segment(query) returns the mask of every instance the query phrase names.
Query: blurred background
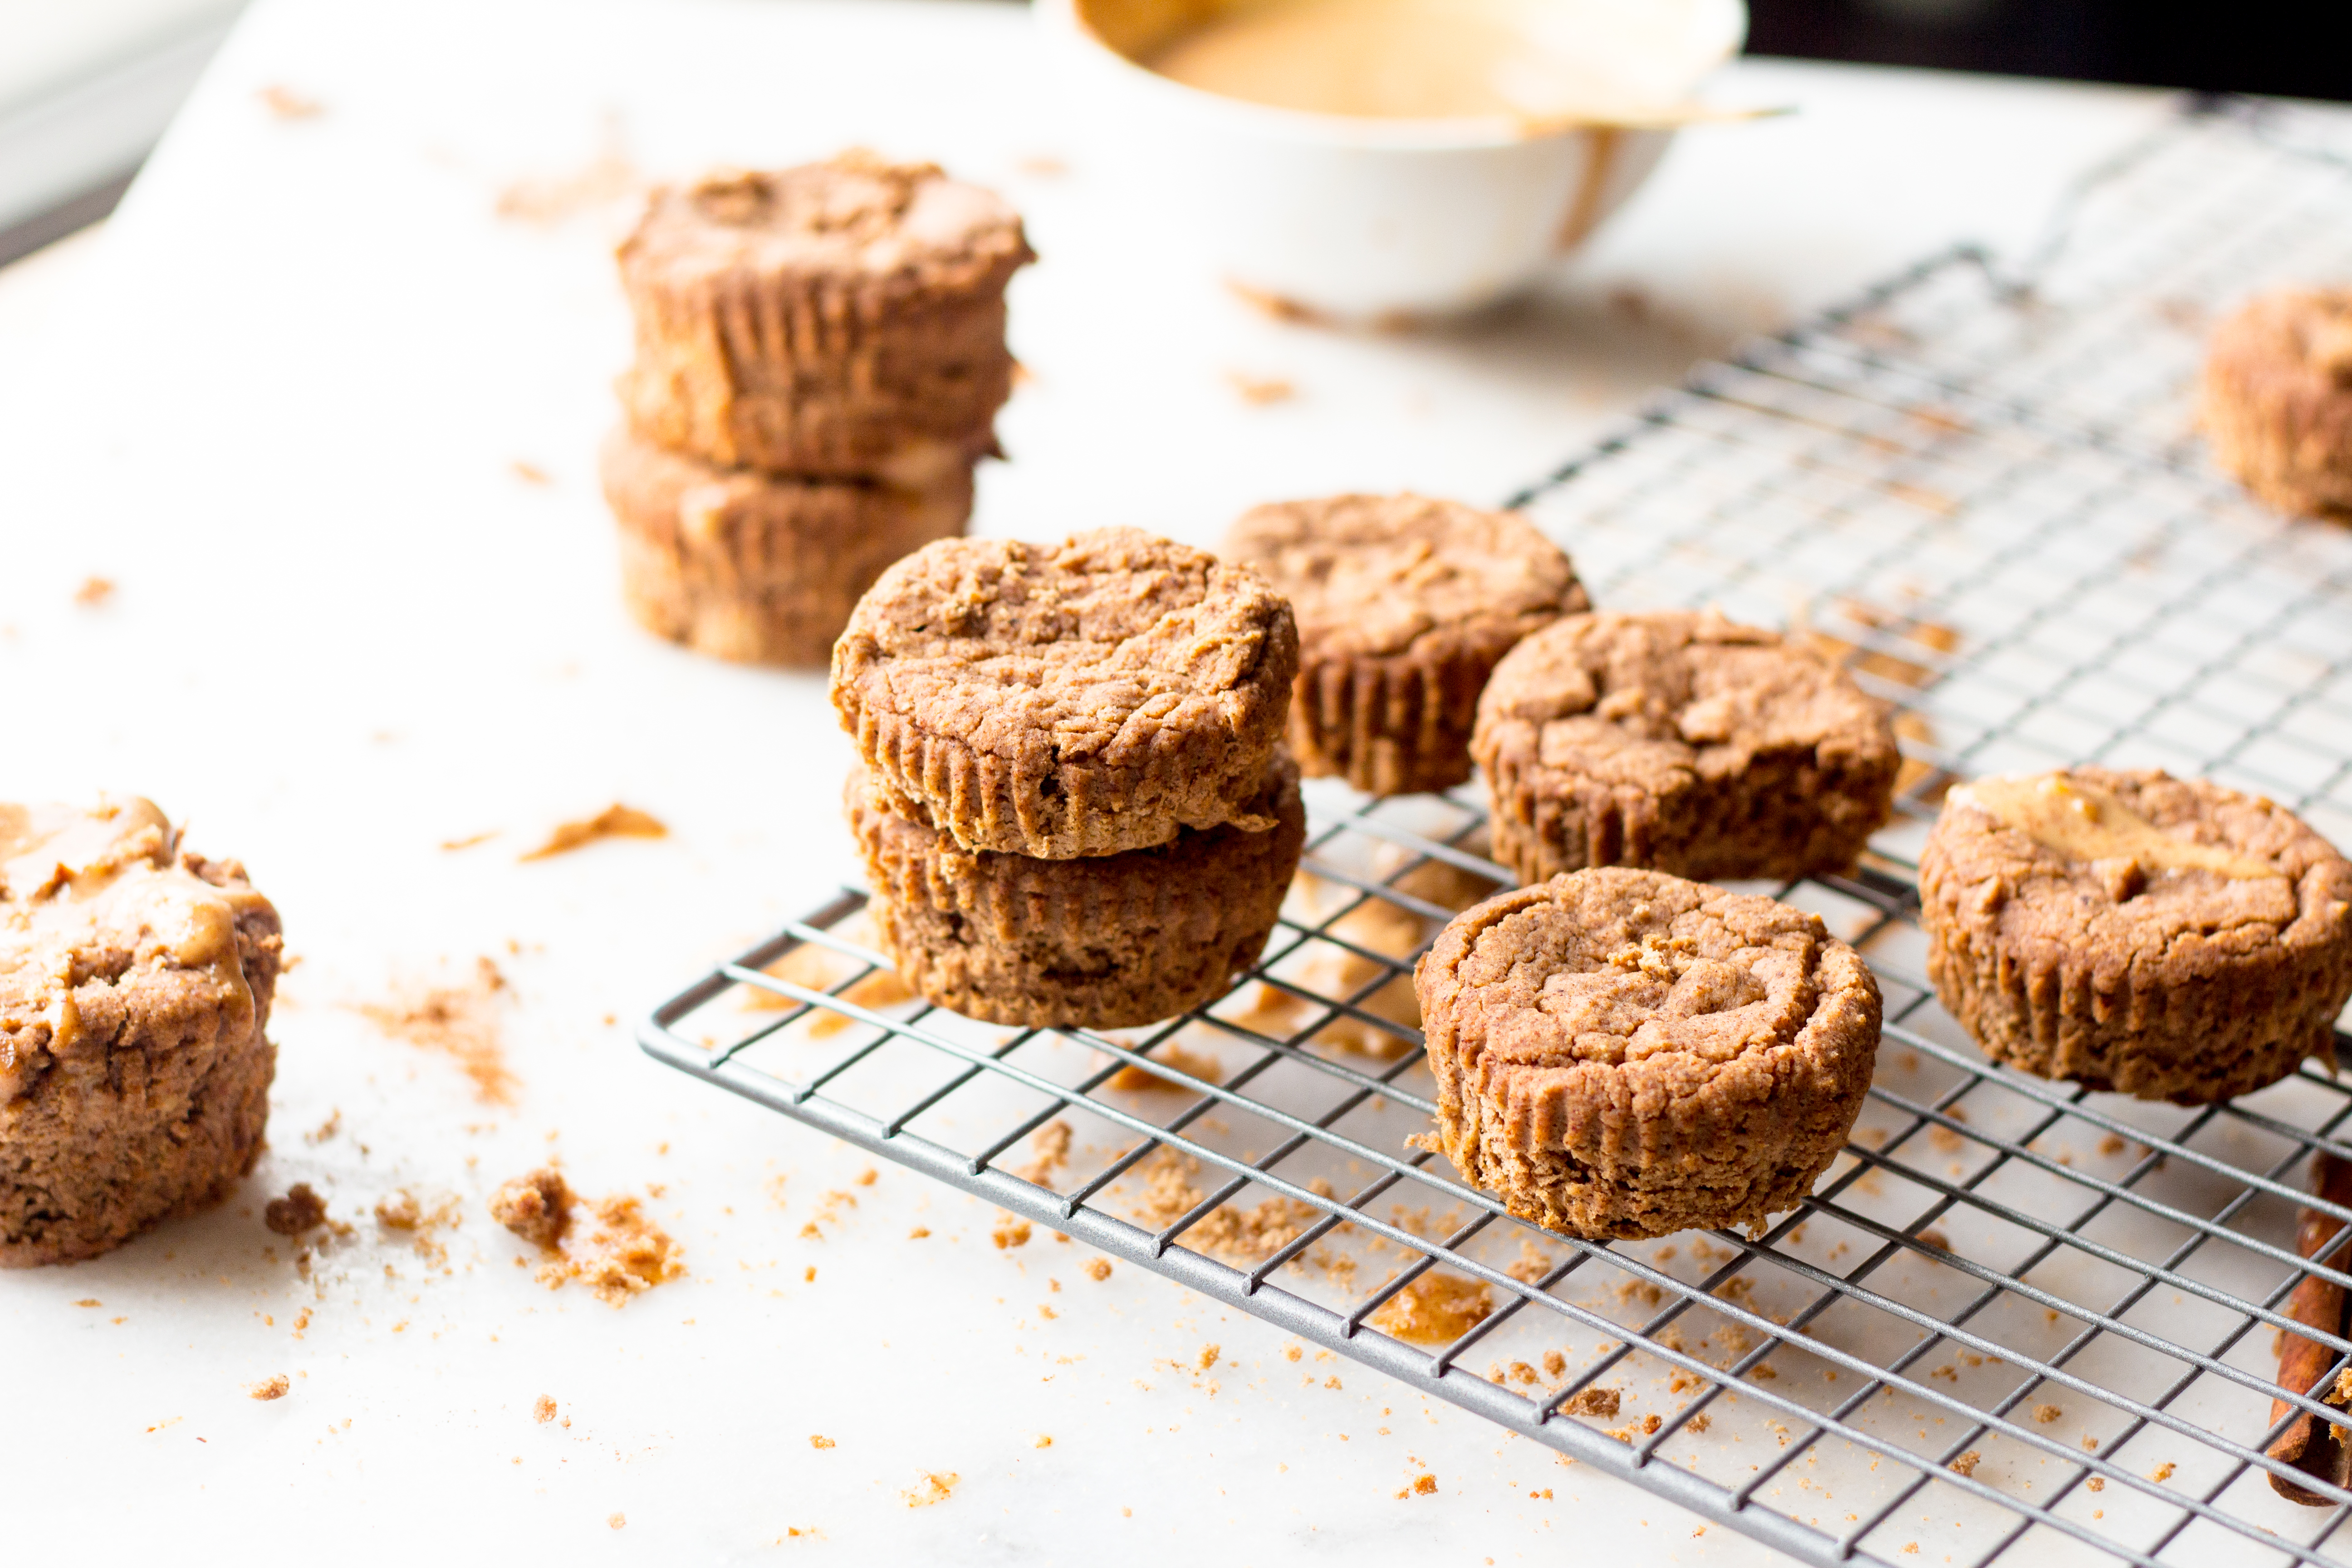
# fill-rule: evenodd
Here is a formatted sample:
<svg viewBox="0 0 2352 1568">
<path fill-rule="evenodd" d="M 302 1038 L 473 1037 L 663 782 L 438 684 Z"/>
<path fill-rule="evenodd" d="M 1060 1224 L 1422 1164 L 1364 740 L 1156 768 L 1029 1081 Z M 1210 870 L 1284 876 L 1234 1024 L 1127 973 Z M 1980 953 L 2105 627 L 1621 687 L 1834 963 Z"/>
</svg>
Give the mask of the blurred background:
<svg viewBox="0 0 2352 1568">
<path fill-rule="evenodd" d="M 2352 99 L 2352 55 L 2342 47 L 2343 20 L 2331 7 L 2256 3 L 2228 7 L 2183 0 L 1751 0 L 1749 53 L 2324 99 Z M 0 266 L 105 216 L 241 10 L 245 0 L 0 0 Z"/>
</svg>

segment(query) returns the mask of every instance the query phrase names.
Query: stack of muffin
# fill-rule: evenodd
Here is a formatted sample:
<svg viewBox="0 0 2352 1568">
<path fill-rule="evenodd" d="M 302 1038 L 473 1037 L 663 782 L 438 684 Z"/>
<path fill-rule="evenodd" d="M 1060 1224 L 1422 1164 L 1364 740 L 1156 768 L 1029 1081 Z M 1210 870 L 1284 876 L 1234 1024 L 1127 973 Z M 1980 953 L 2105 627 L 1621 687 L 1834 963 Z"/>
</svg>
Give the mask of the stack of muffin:
<svg viewBox="0 0 2352 1568">
<path fill-rule="evenodd" d="M 971 506 L 973 465 L 995 450 L 992 418 L 1010 393 L 1014 367 L 1005 342 L 1005 285 L 1032 257 L 1018 216 L 995 195 L 948 180 L 935 166 L 894 164 L 853 152 L 828 162 L 772 173 L 725 173 L 656 192 L 617 258 L 635 321 L 636 358 L 617 386 L 627 419 L 603 452 L 603 486 L 620 526 L 625 595 L 634 616 L 650 630 L 720 658 L 822 666 L 858 596 L 889 563 L 928 542 L 961 533 Z"/>
<path fill-rule="evenodd" d="M 869 869 L 873 923 L 902 977 L 926 1000 L 983 1021 L 1021 1026 L 1118 1027 L 1150 1024 L 1213 1000 L 1262 952 L 1300 857 L 1306 828 L 1297 766 L 1280 746 L 1299 656 L 1291 606 L 1255 573 L 1130 529 L 1109 529 L 1047 546 L 992 539 L 939 541 L 889 569 L 857 605 L 833 655 L 832 700 L 862 759 L 847 782 L 845 808 Z"/>
</svg>

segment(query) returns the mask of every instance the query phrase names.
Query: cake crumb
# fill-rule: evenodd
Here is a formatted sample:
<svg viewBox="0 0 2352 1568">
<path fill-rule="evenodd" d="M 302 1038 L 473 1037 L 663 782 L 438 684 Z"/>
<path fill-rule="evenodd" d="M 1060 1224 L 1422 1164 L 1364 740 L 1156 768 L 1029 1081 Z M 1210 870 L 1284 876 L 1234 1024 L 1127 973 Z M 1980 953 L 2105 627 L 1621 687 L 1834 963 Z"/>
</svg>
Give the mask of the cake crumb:
<svg viewBox="0 0 2352 1568">
<path fill-rule="evenodd" d="M 557 1403 L 551 1395 L 542 1394 L 534 1402 L 532 1416 L 535 1423 L 543 1425 L 551 1422 L 558 1414 Z"/>
<path fill-rule="evenodd" d="M 1437 1490 L 1436 1478 L 1432 1473 L 1423 1473 L 1415 1479 L 1412 1485 L 1412 1490 L 1414 1495 L 1432 1495 Z"/>
<path fill-rule="evenodd" d="M 1026 1245 L 1032 1237 L 1032 1228 L 1028 1222 L 1007 1214 L 1000 1214 L 997 1223 L 992 1233 L 992 1240 L 999 1250 L 1019 1247 Z"/>
<path fill-rule="evenodd" d="M 1704 1411 L 1691 1416 L 1686 1424 L 1686 1430 L 1694 1434 L 1704 1434 L 1711 1426 L 1711 1416 Z"/>
<path fill-rule="evenodd" d="M 75 604 L 86 607 L 97 607 L 106 603 L 115 592 L 115 584 L 102 576 L 92 575 L 84 580 L 73 595 Z"/>
<path fill-rule="evenodd" d="M 590 818 L 560 823 L 542 845 L 520 856 L 520 862 L 528 862 L 553 858 L 609 838 L 624 837 L 657 839 L 668 837 L 667 826 L 647 813 L 616 803 Z"/>
<path fill-rule="evenodd" d="M 480 957 L 470 984 L 424 987 L 387 1003 L 362 1005 L 357 1010 L 390 1037 L 450 1057 L 474 1084 L 478 1098 L 488 1103 L 511 1103 L 520 1084 L 504 1062 L 499 1017 L 508 984 L 490 958 Z"/>
<path fill-rule="evenodd" d="M 378 1223 L 385 1228 L 402 1230 L 415 1230 L 423 1219 L 422 1208 L 413 1194 L 403 1189 L 382 1200 L 375 1205 L 374 1214 Z"/>
<path fill-rule="evenodd" d="M 1222 1080 L 1222 1066 L 1216 1058 L 1185 1048 L 1179 1041 L 1170 1040 L 1160 1047 L 1150 1059 L 1174 1072 L 1181 1072 L 1204 1082 L 1216 1083 Z M 1149 1068 L 1132 1064 L 1121 1064 L 1102 1087 L 1121 1091 L 1159 1091 L 1188 1092 L 1187 1086 L 1156 1073 Z M 1104 1058 L 1106 1063 L 1116 1058 Z"/>
<path fill-rule="evenodd" d="M 1288 401 L 1297 395 L 1294 383 L 1283 378 L 1255 376 L 1237 370 L 1228 370 L 1225 374 L 1226 381 L 1242 401 L 1254 406 L 1266 406 Z"/>
<path fill-rule="evenodd" d="M 1073 1140 L 1072 1129 L 1066 1121 L 1056 1120 L 1038 1129 L 1029 1141 L 1033 1157 L 1026 1165 L 1014 1171 L 1015 1174 L 1039 1186 L 1050 1186 L 1054 1174 L 1066 1164 Z"/>
<path fill-rule="evenodd" d="M 1197 1370 L 1206 1372 L 1213 1367 L 1221 1352 L 1221 1345 L 1212 1342 L 1203 1345 L 1198 1353 L 1195 1363 Z"/>
<path fill-rule="evenodd" d="M 683 1247 L 644 1215 L 641 1201 L 634 1196 L 617 1195 L 600 1199 L 591 1205 L 599 1225 L 590 1242 L 596 1250 L 583 1258 L 555 1257 L 542 1263 L 533 1277 L 551 1289 L 574 1278 L 585 1283 L 599 1300 L 618 1309 L 635 1296 L 684 1276 Z"/>
<path fill-rule="evenodd" d="M 921 1239 L 929 1237 L 931 1234 L 927 1226 L 916 1226 L 909 1230 L 908 1239 Z"/>
<path fill-rule="evenodd" d="M 510 460 L 509 468 L 516 477 L 527 483 L 541 486 L 551 484 L 551 478 L 546 471 L 536 465 L 525 460 L 518 458 Z"/>
<path fill-rule="evenodd" d="M 1483 1282 L 1432 1270 L 1412 1280 L 1371 1314 L 1370 1321 L 1377 1328 L 1399 1339 L 1420 1343 L 1450 1342 L 1486 1319 L 1495 1310 L 1490 1288 Z"/>
<path fill-rule="evenodd" d="M 269 1402 L 285 1397 L 290 1390 L 290 1381 L 285 1373 L 278 1373 L 248 1385 L 247 1391 L 248 1397 L 256 1401 Z"/>
<path fill-rule="evenodd" d="M 1948 1468 L 1963 1477 L 1972 1477 L 1982 1458 L 1979 1451 L 1971 1449 L 1964 1453 L 1950 1462 Z"/>
<path fill-rule="evenodd" d="M 556 1249 L 568 1230 L 577 1198 L 560 1172 L 551 1167 L 542 1167 L 502 1184 L 489 1201 L 490 1214 L 515 1235 L 545 1249 Z"/>
<path fill-rule="evenodd" d="M 274 118 L 283 121 L 296 121 L 315 118 L 322 112 L 322 105 L 316 100 L 299 93 L 281 84 L 269 84 L 257 90 L 254 96 Z"/>
<path fill-rule="evenodd" d="M 1098 1282 L 1107 1279 L 1112 1272 L 1112 1266 L 1108 1260 L 1101 1258 L 1094 1258 L 1085 1261 L 1081 1268 L 1088 1278 Z"/>
<path fill-rule="evenodd" d="M 2063 1409 L 2053 1405 L 2045 1403 L 2036 1406 L 2032 1413 L 2032 1417 L 2037 1424 L 2048 1425 L 2057 1421 L 2063 1417 Z"/>
<path fill-rule="evenodd" d="M 1286 1360 L 1295 1363 L 1300 1360 L 1302 1355 L 1302 1347 L 1294 1344 L 1285 1348 L 1284 1354 Z"/>
<path fill-rule="evenodd" d="M 265 1207 L 265 1225 L 273 1233 L 290 1237 L 300 1235 L 321 1225 L 326 1219 L 326 1205 L 309 1184 L 298 1182 L 281 1197 L 270 1200 Z"/>
<path fill-rule="evenodd" d="M 961 1479 L 955 1472 L 936 1473 L 925 1472 L 916 1487 L 901 1492 L 901 1499 L 909 1509 L 929 1506 L 945 1500 Z"/>
<path fill-rule="evenodd" d="M 2175 1473 L 2176 1466 L 2170 1460 L 2158 1463 L 2149 1475 L 2149 1479 L 2152 1482 L 2160 1483 L 2167 1481 Z"/>
<path fill-rule="evenodd" d="M 1622 1391 L 1613 1387 L 1591 1387 L 1580 1391 L 1567 1401 L 1561 1407 L 1562 1414 L 1613 1419 L 1619 1415 L 1622 1404 Z"/>
<path fill-rule="evenodd" d="M 1041 1449 L 1052 1447 L 1055 1439 L 1049 1435 L 1041 1434 L 1036 1436 L 1033 1443 L 1033 1447 Z"/>
<path fill-rule="evenodd" d="M 612 1530 L 617 1531 L 625 1528 L 626 1522 L 625 1514 L 617 1511 L 608 1517 L 607 1523 Z"/>
<path fill-rule="evenodd" d="M 809 1440 L 812 1447 L 815 1449 L 832 1449 L 836 1446 L 835 1440 L 822 1435 L 812 1435 Z"/>
<path fill-rule="evenodd" d="M 102 1307 L 102 1301 L 99 1299 L 81 1299 L 73 1303 L 76 1307 L 87 1309 Z"/>
<path fill-rule="evenodd" d="M 2092 1476 L 2086 1482 L 2086 1489 L 2091 1491 L 2095 1492 L 2103 1491 L 2105 1484 L 2103 1477 Z"/>
</svg>

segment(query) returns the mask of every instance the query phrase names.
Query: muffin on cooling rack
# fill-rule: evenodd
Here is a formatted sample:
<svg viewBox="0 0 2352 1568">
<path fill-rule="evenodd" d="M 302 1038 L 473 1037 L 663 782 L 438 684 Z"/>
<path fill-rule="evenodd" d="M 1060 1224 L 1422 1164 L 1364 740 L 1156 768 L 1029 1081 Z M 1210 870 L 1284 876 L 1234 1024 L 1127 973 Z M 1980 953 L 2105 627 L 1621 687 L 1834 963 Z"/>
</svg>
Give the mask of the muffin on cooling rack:
<svg viewBox="0 0 2352 1568">
<path fill-rule="evenodd" d="M 995 539 L 939 541 L 890 568 L 859 603 L 833 654 L 831 698 L 882 795 L 898 814 L 937 829 L 965 848 L 1055 858 L 1108 855 L 1166 843 L 1185 827 L 1271 828 L 1260 797 L 1283 729 L 1299 646 L 1289 605 L 1256 574 L 1132 529 L 1105 529 L 1047 546 Z"/>
<path fill-rule="evenodd" d="M 1753 1226 L 1801 1203 L 1843 1147 L 1872 1079 L 1881 1025 L 1881 994 L 1859 955 L 1809 912 L 1652 871 L 1611 868 L 1580 871 L 1493 898 L 1456 916 L 1421 961 L 1415 973 L 1444 1151 L 1465 1176 L 1502 1197 L 1513 1215 L 1566 1234 L 1590 1237 L 1649 1237 L 1693 1227 Z"/>
<path fill-rule="evenodd" d="M 1129 1027 L 1158 1022 L 1213 1000 L 1262 953 L 1301 855 L 1306 826 L 1296 764 L 1278 752 L 1262 773 L 1247 814 L 1273 825 L 1256 832 L 1232 826 L 1183 829 L 1163 845 L 1100 857 L 1051 859 L 961 848 L 950 837 L 894 811 L 862 766 L 852 772 L 845 792 L 845 811 L 862 851 L 873 893 L 867 910 L 900 976 L 927 1001 L 984 1022 L 1031 1026 Z"/>
<path fill-rule="evenodd" d="M 624 429 L 606 441 L 600 465 L 604 493 L 619 525 L 624 595 L 633 616 L 649 630 L 703 653 L 737 661 L 824 667 L 857 599 L 891 563 L 932 540 L 961 534 L 971 511 L 972 487 L 970 470 L 958 467 L 920 491 L 850 480 L 820 480 L 719 468 L 646 442 Z"/>
<path fill-rule="evenodd" d="M 1861 691 L 1841 668 L 1771 631 L 1734 624 L 1714 611 L 1573 615 L 1528 637 L 1502 659 L 1480 700 L 1472 749 L 1492 791 L 1494 858 L 1528 883 L 1589 866 L 1647 867 L 1696 879 L 1782 878 L 1847 870 L 1873 832 L 1886 822 L 1900 760 L 1886 708 Z"/>
<path fill-rule="evenodd" d="M 1261 506 L 1244 514 L 1228 533 L 1223 557 L 1261 572 L 1292 604 L 1300 638 L 1300 668 L 1290 713 L 1288 741 L 1306 774 L 1341 776 L 1360 791 L 1381 795 L 1445 789 L 1470 777 L 1469 739 L 1479 695 L 1498 659 L 1529 634 L 1590 605 L 1569 558 L 1520 516 L 1412 495 L 1349 495 Z"/>
<path fill-rule="evenodd" d="M 2269 505 L 2290 513 L 2352 517 L 2352 288 L 2324 290 L 2282 290 L 2257 297 L 2221 324 L 2211 337 L 2203 378 L 2200 419 L 2218 463 Z"/>
<path fill-rule="evenodd" d="M 2333 1023 L 2352 994 L 2352 865 L 2298 817 L 2272 803 L 2203 782 L 2088 767 L 2039 775 L 1983 778 L 1952 789 L 1920 858 L 1919 886 L 1930 975 L 1942 1002 L 1993 1058 L 2030 1072 L 2147 1098 L 2196 1105 L 2250 1092 L 2290 1075 L 2307 1056 L 2333 1063 Z"/>
<path fill-rule="evenodd" d="M 265 1034 L 282 945 L 278 914 L 235 864 L 180 854 L 163 814 L 142 799 L 84 810 L 0 805 L 0 1267 L 24 1267 L 86 1258 L 113 1247 L 155 1222 L 215 1203 L 250 1169 L 261 1148 L 275 1053 Z"/>
<path fill-rule="evenodd" d="M 1004 342 L 1006 283 L 1032 257 L 1018 216 L 995 195 L 949 180 L 931 164 L 897 164 L 857 152 L 824 163 L 772 173 L 734 172 L 656 191 L 639 225 L 619 249 L 622 278 L 636 320 L 636 358 L 620 383 L 621 400 L 640 437 L 718 464 L 807 476 L 874 479 L 920 490 L 993 448 L 992 418 L 1010 393 L 1014 365 Z"/>
</svg>

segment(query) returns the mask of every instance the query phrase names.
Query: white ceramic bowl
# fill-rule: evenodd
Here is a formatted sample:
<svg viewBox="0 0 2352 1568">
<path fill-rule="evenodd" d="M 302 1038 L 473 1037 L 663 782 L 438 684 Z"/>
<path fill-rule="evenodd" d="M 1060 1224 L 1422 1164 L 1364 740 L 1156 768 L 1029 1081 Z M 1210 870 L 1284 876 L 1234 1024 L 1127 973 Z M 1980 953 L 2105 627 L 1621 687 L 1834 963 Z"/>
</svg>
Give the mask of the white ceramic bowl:
<svg viewBox="0 0 2352 1568">
<path fill-rule="evenodd" d="M 1080 0 L 1036 0 L 1040 22 L 1072 90 L 1087 130 L 1171 243 L 1196 253 L 1218 278 L 1268 300 L 1351 321 L 1449 314 L 1476 308 L 1524 288 L 1589 235 L 1638 188 L 1666 151 L 1672 130 L 1585 128 L 1530 134 L 1494 120 L 1373 120 L 1274 108 L 1218 96 L 1157 75 L 1108 47 L 1079 16 Z M 1689 85 L 1738 49 L 1747 26 L 1744 0 L 1711 0 L 1696 10 L 1705 34 Z"/>
</svg>

